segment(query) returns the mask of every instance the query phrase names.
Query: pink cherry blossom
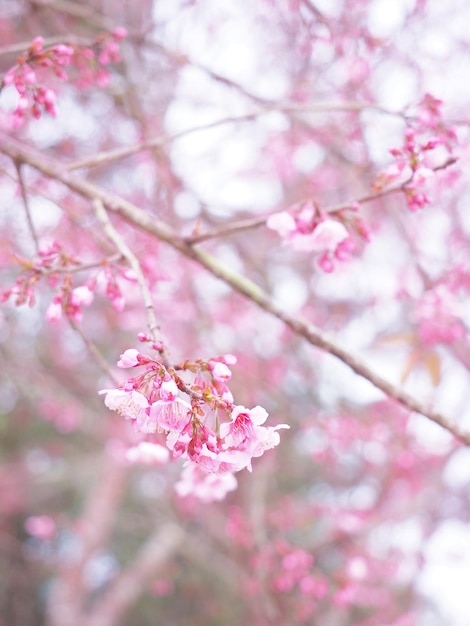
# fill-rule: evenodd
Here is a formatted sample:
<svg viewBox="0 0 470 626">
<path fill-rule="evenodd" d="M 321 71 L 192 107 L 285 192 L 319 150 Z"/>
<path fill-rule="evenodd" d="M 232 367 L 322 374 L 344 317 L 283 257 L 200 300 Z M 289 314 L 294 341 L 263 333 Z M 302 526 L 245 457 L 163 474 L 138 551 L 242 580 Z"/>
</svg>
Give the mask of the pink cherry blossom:
<svg viewBox="0 0 470 626">
<path fill-rule="evenodd" d="M 297 230 L 297 226 L 295 221 L 291 214 L 285 211 L 269 216 L 266 222 L 267 227 L 271 229 L 276 231 L 282 238 L 286 238 Z"/>
<path fill-rule="evenodd" d="M 27 518 L 24 524 L 25 530 L 31 535 L 41 540 L 49 540 L 53 538 L 57 531 L 56 523 L 49 515 L 41 515 L 37 516 L 32 516 Z"/>
<path fill-rule="evenodd" d="M 130 463 L 141 463 L 149 465 L 162 465 L 168 462 L 170 454 L 168 448 L 165 447 L 159 444 L 146 441 L 142 441 L 138 445 L 128 449 L 125 456 Z"/>
<path fill-rule="evenodd" d="M 98 393 L 102 394 L 106 393 L 105 404 L 109 409 L 114 411 L 126 418 L 134 421 L 139 429 L 148 422 L 148 414 L 147 410 L 149 406 L 147 398 L 141 393 L 135 390 L 127 391 L 123 389 L 111 389 L 109 390 L 103 390 Z M 144 432 L 153 432 L 149 431 L 144 430 Z"/>
<path fill-rule="evenodd" d="M 94 294 L 87 285 L 83 285 L 73 289 L 70 300 L 73 305 L 78 307 L 81 306 L 89 306 L 92 302 L 94 298 Z"/>
<path fill-rule="evenodd" d="M 158 428 L 165 431 L 176 431 L 181 432 L 190 419 L 191 405 L 180 398 L 175 398 L 172 400 L 159 400 L 153 403 L 150 408 L 150 423 L 154 425 L 153 433 Z"/>
<path fill-rule="evenodd" d="M 62 305 L 60 299 L 55 298 L 49 305 L 46 311 L 45 315 L 47 320 L 51 322 L 55 322 L 59 321 L 62 317 Z"/>
<path fill-rule="evenodd" d="M 230 380 L 232 376 L 230 369 L 224 363 L 220 362 L 216 362 L 210 361 L 209 364 L 214 379 L 223 382 Z"/>
<path fill-rule="evenodd" d="M 290 243 L 295 250 L 319 252 L 324 251 L 334 251 L 340 243 L 349 237 L 349 234 L 345 227 L 339 222 L 331 219 L 327 219 L 320 222 L 310 234 L 297 234 L 293 236 Z"/>
<path fill-rule="evenodd" d="M 280 441 L 278 430 L 290 428 L 285 424 L 280 424 L 274 427 L 266 427 L 262 426 L 268 417 L 266 410 L 259 406 L 257 406 L 250 410 L 242 406 L 236 406 L 232 412 L 232 422 L 222 424 L 220 428 L 220 435 L 223 442 L 224 449 L 229 450 L 236 450 L 244 452 L 250 457 L 259 457 L 266 451 L 278 445 Z M 243 466 L 251 471 L 251 460 Z"/>
<path fill-rule="evenodd" d="M 219 475 L 206 473 L 197 465 L 193 463 L 189 463 L 183 470 L 180 479 L 175 485 L 175 489 L 180 497 L 185 497 L 191 495 L 206 503 L 210 502 L 223 500 L 229 492 L 235 490 L 237 486 L 237 481 L 233 474 L 229 473 Z"/>
<path fill-rule="evenodd" d="M 173 402 L 178 396 L 178 387 L 173 379 L 169 379 L 162 382 L 160 389 L 160 397 L 162 401 L 169 402 Z"/>
<path fill-rule="evenodd" d="M 135 349 L 127 349 L 124 353 L 120 355 L 120 358 L 117 364 L 118 367 L 123 368 L 130 368 L 139 365 L 139 359 L 140 353 Z"/>
<path fill-rule="evenodd" d="M 226 447 L 240 448 L 249 446 L 256 436 L 254 428 L 264 423 L 268 417 L 268 413 L 262 407 L 258 406 L 250 410 L 245 407 L 240 405 L 235 407 L 232 412 L 232 422 L 222 424 L 220 428 L 220 436 L 225 442 Z"/>
</svg>

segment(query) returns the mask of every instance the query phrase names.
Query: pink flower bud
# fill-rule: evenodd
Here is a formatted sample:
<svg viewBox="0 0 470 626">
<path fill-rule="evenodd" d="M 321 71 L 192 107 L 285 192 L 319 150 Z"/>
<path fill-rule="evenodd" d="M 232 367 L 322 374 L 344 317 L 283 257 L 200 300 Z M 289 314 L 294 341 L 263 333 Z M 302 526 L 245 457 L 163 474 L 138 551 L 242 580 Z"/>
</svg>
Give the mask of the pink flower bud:
<svg viewBox="0 0 470 626">
<path fill-rule="evenodd" d="M 53 300 L 47 309 L 45 314 L 46 318 L 49 322 L 56 322 L 60 320 L 62 316 L 62 306 L 60 300 Z"/>
<path fill-rule="evenodd" d="M 120 355 L 120 358 L 116 365 L 121 368 L 130 368 L 139 365 L 139 359 L 140 353 L 135 349 L 127 349 L 124 353 Z"/>
</svg>

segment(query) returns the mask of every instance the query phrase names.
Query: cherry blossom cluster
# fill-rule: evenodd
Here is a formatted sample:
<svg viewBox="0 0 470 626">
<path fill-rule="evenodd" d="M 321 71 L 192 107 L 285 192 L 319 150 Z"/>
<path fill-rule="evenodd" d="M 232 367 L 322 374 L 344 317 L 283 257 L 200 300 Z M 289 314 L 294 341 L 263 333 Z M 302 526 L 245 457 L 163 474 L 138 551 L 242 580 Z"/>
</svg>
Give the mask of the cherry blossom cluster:
<svg viewBox="0 0 470 626">
<path fill-rule="evenodd" d="M 120 47 L 120 42 L 127 36 L 127 32 L 123 27 L 118 27 L 110 33 L 105 33 L 99 36 L 92 46 L 86 47 L 85 46 L 77 47 L 75 51 L 74 63 L 78 73 L 78 77 L 77 84 L 82 87 L 87 86 L 97 85 L 102 88 L 108 85 L 111 77 L 109 66 L 113 63 L 117 63 L 121 60 Z"/>
<path fill-rule="evenodd" d="M 49 84 L 51 74 L 62 80 L 68 80 L 68 75 L 65 68 L 74 64 L 79 71 L 81 84 L 97 84 L 103 87 L 109 80 L 109 71 L 105 68 L 112 62 L 120 61 L 119 43 L 127 34 L 125 29 L 119 28 L 109 34 L 101 35 L 91 47 L 76 45 L 61 44 L 45 46 L 43 38 L 39 36 L 34 39 L 25 52 L 18 57 L 14 66 L 8 70 L 3 78 L 2 87 L 13 85 L 20 96 L 12 117 L 12 124 L 15 129 L 23 124 L 29 115 L 39 120 L 43 113 L 56 116 L 57 93 Z"/>
<path fill-rule="evenodd" d="M 80 323 L 83 316 L 83 307 L 87 307 L 93 302 L 96 290 L 102 289 L 116 311 L 121 312 L 125 305 L 125 299 L 119 284 L 118 277 L 131 282 L 137 281 L 131 269 L 111 264 L 106 260 L 93 264 L 84 265 L 77 259 L 64 251 L 63 247 L 56 240 L 49 245 L 39 250 L 36 258 L 30 259 L 17 257 L 13 260 L 22 268 L 22 272 L 16 280 L 14 285 L 0 293 L 0 303 L 13 297 L 16 307 L 27 303 L 31 308 L 36 302 L 35 290 L 39 281 L 45 277 L 49 286 L 57 291 L 46 311 L 46 319 L 52 322 L 60 320 L 63 315 L 71 319 L 76 323 Z M 77 270 L 97 268 L 94 274 L 82 285 L 74 286 L 72 276 Z"/>
<path fill-rule="evenodd" d="M 379 176 L 373 185 L 374 191 L 379 192 L 392 183 L 401 183 L 409 210 L 414 212 L 428 205 L 431 201 L 426 189 L 435 177 L 438 164 L 436 157 L 441 157 L 443 152 L 451 156 L 456 140 L 456 134 L 454 129 L 443 122 L 441 108 L 443 102 L 427 94 L 420 104 L 414 125 L 408 125 L 405 131 L 405 139 L 404 144 L 400 149 L 396 148 L 390 149 L 390 153 L 396 159 Z"/>
<path fill-rule="evenodd" d="M 461 316 L 463 312 L 456 293 L 444 284 L 441 284 L 428 291 L 423 296 L 416 307 L 415 315 L 418 325 L 419 334 L 423 342 L 430 345 L 438 343 L 450 344 L 463 338 L 466 334 L 466 330 L 462 322 Z"/>
<path fill-rule="evenodd" d="M 143 372 L 128 380 L 120 388 L 103 390 L 106 406 L 131 421 L 135 430 L 143 436 L 143 441 L 126 452 L 128 460 L 159 465 L 168 461 L 170 457 L 184 459 L 186 463 L 176 489 L 180 496 L 193 495 L 205 502 L 223 499 L 228 492 L 236 488 L 237 482 L 234 474 L 243 469 L 252 470 L 252 460 L 280 443 L 279 430 L 290 427 L 288 425 L 264 426 L 269 414 L 260 405 L 251 409 L 235 404 L 227 383 L 231 378 L 230 366 L 236 364 L 236 357 L 231 354 L 193 362 L 185 362 L 173 368 L 166 366 L 159 359 L 147 356 L 134 349 L 128 349 L 121 356 L 117 365 L 121 368 L 144 368 Z M 153 343 L 153 348 L 161 354 L 163 349 L 161 343 Z M 151 341 L 143 334 L 138 337 L 142 341 Z"/>
<path fill-rule="evenodd" d="M 48 47 L 44 47 L 44 41 L 42 37 L 36 37 L 24 53 L 17 58 L 17 63 L 4 75 L 3 82 L 5 86 L 14 85 L 20 97 L 13 115 L 12 123 L 15 128 L 20 126 L 25 120 L 29 112 L 38 120 L 44 112 L 56 116 L 56 92 L 49 87 L 40 84 L 38 72 L 49 70 L 58 77 L 64 80 L 68 77 L 63 67 L 71 65 L 74 49 L 70 46 L 61 44 Z"/>
<path fill-rule="evenodd" d="M 346 261 L 350 259 L 357 244 L 351 234 L 351 231 L 366 242 L 370 240 L 370 231 L 368 225 L 358 214 L 359 207 L 355 202 L 345 209 L 338 210 L 330 214 L 321 211 L 317 205 L 311 201 L 303 203 L 294 205 L 287 210 L 271 215 L 266 222 L 267 226 L 278 233 L 283 240 L 284 245 L 289 245 L 295 250 L 318 253 L 317 262 L 319 267 L 326 272 L 332 272 L 335 267 L 335 261 Z"/>
<path fill-rule="evenodd" d="M 300 624 L 313 623 L 319 604 L 326 601 L 330 602 L 331 591 L 329 581 L 317 566 L 313 554 L 282 539 L 271 542 L 267 542 L 252 554 L 248 556 L 250 565 L 250 572 L 246 585 L 247 594 L 257 597 L 267 588 L 281 605 L 287 608 L 291 619 L 291 623 Z"/>
</svg>

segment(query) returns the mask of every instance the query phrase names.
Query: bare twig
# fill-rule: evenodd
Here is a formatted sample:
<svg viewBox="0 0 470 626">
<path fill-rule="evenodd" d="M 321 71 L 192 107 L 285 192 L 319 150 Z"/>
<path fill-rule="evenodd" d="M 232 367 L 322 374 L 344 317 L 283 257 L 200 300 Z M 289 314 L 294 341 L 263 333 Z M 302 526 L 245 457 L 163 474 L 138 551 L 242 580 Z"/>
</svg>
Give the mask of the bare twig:
<svg viewBox="0 0 470 626">
<path fill-rule="evenodd" d="M 447 430 L 466 445 L 470 445 L 470 433 L 461 429 L 447 417 L 433 410 L 420 401 L 374 372 L 363 360 L 350 353 L 307 320 L 301 317 L 292 316 L 276 303 L 259 287 L 249 279 L 231 270 L 214 257 L 203 250 L 189 244 L 169 227 L 130 202 L 91 183 L 78 178 L 56 166 L 45 163 L 43 158 L 16 144 L 9 138 L 5 137 L 0 149 L 4 154 L 30 165 L 47 176 L 60 181 L 76 193 L 93 201 L 100 200 L 106 209 L 119 215 L 138 228 L 144 230 L 170 245 L 185 256 L 202 266 L 260 308 L 282 321 L 297 335 L 303 338 L 313 345 L 333 355 L 349 367 L 357 374 L 371 382 L 374 386 L 406 408 L 427 417 Z"/>
<path fill-rule="evenodd" d="M 96 197 L 93 201 L 96 216 L 102 226 L 104 231 L 108 237 L 127 261 L 134 272 L 141 291 L 147 315 L 148 325 L 152 338 L 154 342 L 160 342 L 162 346 L 160 353 L 166 366 L 170 365 L 164 348 L 161 334 L 161 330 L 157 322 L 151 294 L 137 257 L 134 255 L 125 241 L 114 227 L 108 216 L 102 200 Z"/>
<path fill-rule="evenodd" d="M 186 237 L 185 241 L 192 245 L 216 238 L 218 238 L 259 227 L 265 224 L 268 218 L 276 212 L 272 212 L 263 216 L 241 220 L 222 226 L 213 229 L 204 233 Z M 405 191 L 412 178 L 411 177 L 405 181 L 388 187 L 380 191 L 367 194 L 349 202 L 333 205 L 329 207 L 322 208 L 322 212 L 332 214 L 348 209 L 354 204 L 364 204 L 369 203 L 386 196 Z M 456 163 L 457 159 L 454 157 L 450 157 L 443 163 L 433 168 L 433 171 L 437 171 L 442 170 Z"/>
<path fill-rule="evenodd" d="M 397 115 L 392 112 L 367 103 L 341 102 L 310 103 L 295 105 L 277 105 L 267 106 L 247 114 L 224 118 L 181 131 L 172 135 L 161 136 L 130 146 L 102 152 L 83 160 L 72 162 L 66 166 L 69 171 L 97 166 L 127 157 L 145 150 L 150 150 L 167 145 L 179 139 L 195 133 L 230 124 L 234 124 L 254 120 L 263 115 L 275 112 L 298 114 L 303 113 L 357 112 L 371 108 L 390 115 Z"/>
<path fill-rule="evenodd" d="M 101 596 L 83 622 L 90 626 L 114 626 L 119 623 L 133 604 L 146 589 L 149 581 L 153 575 L 164 566 L 178 548 L 184 538 L 185 534 L 181 527 L 171 522 L 166 522 L 150 536 L 150 537 L 141 547 L 133 561 L 116 578 L 105 593 Z"/>
<path fill-rule="evenodd" d="M 51 46 L 58 44 L 62 44 L 88 46 L 92 44 L 94 40 L 72 36 L 56 36 L 54 37 L 44 38 L 43 44 L 45 48 Z M 20 42 L 18 43 L 0 47 L 0 55 L 17 54 L 26 51 L 31 44 L 31 40 L 27 42 Z"/>
<path fill-rule="evenodd" d="M 53 585 L 48 605 L 47 626 L 81 626 L 87 622 L 83 615 L 87 593 L 83 574 L 83 570 L 97 549 L 106 545 L 114 522 L 117 508 L 123 494 L 129 468 L 110 457 L 105 457 L 104 463 L 99 479 L 95 481 L 94 486 L 88 496 L 84 511 L 75 526 L 77 543 L 75 547 L 75 553 L 62 560 L 58 572 L 58 577 Z"/>
<path fill-rule="evenodd" d="M 22 163 L 14 160 L 14 164 L 17 172 L 18 180 L 19 185 L 22 197 L 29 229 L 32 238 L 34 242 L 36 253 L 39 251 L 39 241 L 32 217 L 29 203 L 29 199 L 26 187 L 23 176 L 22 169 Z"/>
<path fill-rule="evenodd" d="M 95 344 L 86 336 L 81 328 L 72 318 L 68 317 L 69 323 L 74 330 L 79 334 L 86 346 L 90 354 L 100 368 L 117 387 L 121 382 L 116 378 L 111 369 L 107 361 L 103 356 Z"/>
<path fill-rule="evenodd" d="M 46 268 L 34 268 L 41 272 L 41 274 L 46 275 L 62 273 L 70 274 L 88 270 L 93 269 L 101 268 L 105 266 L 116 262 L 123 258 L 122 253 L 117 253 L 113 255 L 100 261 L 80 264 L 72 267 L 67 266 L 58 268 L 54 267 Z"/>
<path fill-rule="evenodd" d="M 30 2 L 38 7 L 49 9 L 53 11 L 60 11 L 66 14 L 89 21 L 96 26 L 105 30 L 111 31 L 116 27 L 116 23 L 99 14 L 94 8 L 81 3 L 71 2 L 67 0 L 30 0 Z"/>
</svg>

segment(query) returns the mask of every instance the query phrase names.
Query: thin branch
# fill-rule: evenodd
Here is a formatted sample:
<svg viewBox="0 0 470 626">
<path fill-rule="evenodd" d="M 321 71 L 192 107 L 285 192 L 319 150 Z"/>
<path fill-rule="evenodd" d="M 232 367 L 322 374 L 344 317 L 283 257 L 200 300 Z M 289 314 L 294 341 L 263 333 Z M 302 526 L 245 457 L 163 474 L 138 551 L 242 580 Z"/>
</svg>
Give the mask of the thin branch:
<svg viewBox="0 0 470 626">
<path fill-rule="evenodd" d="M 44 38 L 43 45 L 47 47 L 62 43 L 64 44 L 88 46 L 92 44 L 94 40 L 73 36 L 66 37 L 62 36 L 56 36 L 54 37 Z M 31 44 L 31 39 L 30 41 L 17 43 L 6 46 L 0 47 L 0 55 L 17 54 L 26 51 Z"/>
<path fill-rule="evenodd" d="M 153 341 L 158 343 L 160 347 L 158 351 L 161 359 L 168 371 L 174 369 L 169 359 L 165 343 L 159 326 L 156 318 L 155 311 L 150 291 L 139 262 L 136 256 L 132 252 L 122 237 L 114 227 L 108 216 L 102 200 L 98 198 L 94 198 L 93 204 L 97 218 L 102 225 L 105 233 L 114 244 L 122 255 L 126 258 L 130 266 L 135 273 L 142 295 L 147 315 L 148 325 Z M 201 394 L 192 390 L 181 380 L 180 388 L 184 391 L 191 397 L 202 398 Z"/>
<path fill-rule="evenodd" d="M 260 116 L 274 112 L 289 113 L 319 113 L 342 112 L 359 112 L 366 109 L 373 109 L 392 116 L 397 114 L 372 104 L 348 102 L 312 103 L 294 105 L 290 104 L 285 106 L 275 105 L 265 107 L 253 112 L 242 115 L 224 118 L 181 131 L 172 135 L 156 137 L 139 143 L 132 146 L 124 147 L 109 151 L 104 151 L 86 159 L 67 164 L 66 169 L 70 171 L 84 168 L 88 168 L 107 163 L 127 157 L 143 151 L 162 147 L 179 139 L 195 133 L 226 125 L 255 120 Z"/>
<path fill-rule="evenodd" d="M 62 273 L 70 274 L 92 269 L 101 268 L 104 266 L 117 262 L 123 258 L 123 255 L 121 253 L 117 253 L 97 262 L 84 263 L 72 267 L 68 267 L 70 266 L 55 268 L 56 267 L 46 268 L 35 268 L 35 270 L 40 271 L 41 274 L 46 275 Z"/>
<path fill-rule="evenodd" d="M 218 227 L 206 232 L 192 236 L 185 237 L 185 241 L 191 245 L 252 229 L 266 224 L 267 219 L 278 211 L 274 211 L 261 217 L 250 218 L 233 222 L 228 225 Z M 325 213 L 332 214 L 349 208 L 354 204 L 365 204 L 386 196 L 405 191 L 413 176 L 401 183 L 393 185 L 380 191 L 367 194 L 349 202 L 345 202 L 321 209 Z M 443 163 L 433 168 L 433 171 L 439 171 L 447 168 L 457 162 L 457 158 L 451 156 Z"/>
<path fill-rule="evenodd" d="M 214 257 L 203 250 L 189 244 L 168 226 L 130 202 L 91 183 L 80 179 L 62 170 L 57 166 L 46 163 L 43 158 L 20 146 L 5 136 L 0 148 L 2 152 L 13 158 L 28 164 L 49 177 L 58 180 L 80 195 L 93 201 L 100 200 L 106 209 L 117 214 L 138 228 L 142 229 L 168 244 L 188 258 L 202 266 L 260 308 L 282 321 L 297 335 L 303 338 L 311 344 L 331 354 L 348 366 L 357 374 L 366 379 L 388 396 L 394 399 L 407 409 L 427 417 L 450 432 L 465 445 L 470 445 L 470 433 L 462 429 L 441 413 L 434 411 L 423 403 L 377 374 L 362 360 L 343 348 L 314 325 L 302 317 L 292 316 L 270 298 L 268 294 L 249 279 L 231 270 Z"/>
<path fill-rule="evenodd" d="M 161 331 L 156 318 L 155 311 L 150 291 L 139 262 L 136 256 L 132 252 L 127 244 L 115 228 L 109 218 L 102 200 L 97 197 L 93 199 L 93 204 L 97 218 L 101 224 L 105 233 L 128 263 L 134 272 L 141 291 L 147 315 L 148 325 L 153 341 L 163 343 Z M 160 353 L 166 365 L 169 366 L 169 362 L 166 355 L 165 351 L 162 346 Z"/>
<path fill-rule="evenodd" d="M 86 601 L 87 591 L 84 579 L 83 571 L 90 559 L 98 548 L 105 546 L 112 531 L 117 508 L 124 494 L 129 467 L 116 461 L 112 456 L 105 456 L 101 471 L 88 495 L 84 510 L 75 526 L 78 549 L 66 559 L 61 560 L 57 579 L 53 585 L 48 604 L 48 626 L 80 626 L 88 622 L 83 617 L 83 612 Z"/>
<path fill-rule="evenodd" d="M 105 593 L 97 601 L 91 612 L 82 623 L 88 626 L 114 626 L 119 623 L 141 594 L 146 590 L 149 581 L 168 561 L 178 548 L 185 536 L 183 529 L 174 523 L 167 522 L 155 531 L 142 546 L 134 559 L 116 578 Z"/>
<path fill-rule="evenodd" d="M 39 251 L 39 241 L 37 233 L 32 218 L 29 201 L 29 198 L 22 171 L 22 163 L 14 160 L 14 164 L 17 172 L 18 180 L 19 185 L 22 197 L 29 229 L 32 239 L 33 239 L 36 252 L 37 254 Z"/>
<path fill-rule="evenodd" d="M 116 23 L 109 20 L 104 16 L 99 14 L 94 8 L 80 3 L 72 2 L 65 0 L 28 0 L 34 5 L 38 7 L 49 9 L 53 11 L 60 11 L 69 15 L 89 21 L 96 26 L 105 30 L 111 31 L 116 27 Z"/>
<path fill-rule="evenodd" d="M 102 371 L 106 374 L 116 387 L 119 386 L 120 382 L 115 376 L 112 371 L 107 361 L 103 356 L 97 347 L 84 333 L 79 325 L 72 319 L 68 317 L 69 324 L 80 336 L 85 344 L 90 354 Z"/>
</svg>

